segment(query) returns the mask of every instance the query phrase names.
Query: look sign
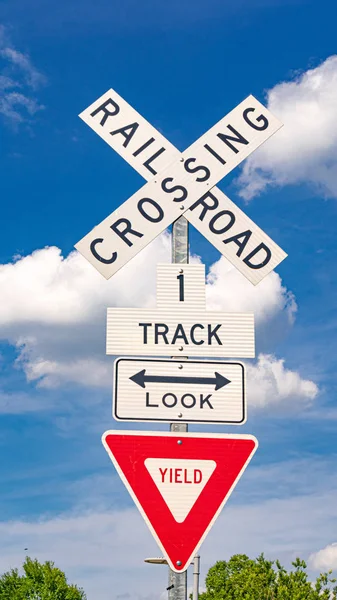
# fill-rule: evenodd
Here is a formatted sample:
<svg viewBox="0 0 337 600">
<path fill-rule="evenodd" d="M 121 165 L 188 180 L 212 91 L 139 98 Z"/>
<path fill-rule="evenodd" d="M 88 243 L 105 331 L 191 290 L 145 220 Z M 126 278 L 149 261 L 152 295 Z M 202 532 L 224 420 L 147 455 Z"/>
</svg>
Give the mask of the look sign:
<svg viewBox="0 0 337 600">
<path fill-rule="evenodd" d="M 109 278 L 182 214 L 206 236 L 230 261 L 254 283 L 258 282 L 285 258 L 286 254 L 219 190 L 213 187 L 283 125 L 259 102 L 251 95 L 202 136 L 182 154 L 159 133 L 114 91 L 110 90 L 80 115 L 82 119 L 143 176 L 149 181 L 143 187 L 76 244 L 76 248 L 89 260 L 104 277 Z"/>
</svg>

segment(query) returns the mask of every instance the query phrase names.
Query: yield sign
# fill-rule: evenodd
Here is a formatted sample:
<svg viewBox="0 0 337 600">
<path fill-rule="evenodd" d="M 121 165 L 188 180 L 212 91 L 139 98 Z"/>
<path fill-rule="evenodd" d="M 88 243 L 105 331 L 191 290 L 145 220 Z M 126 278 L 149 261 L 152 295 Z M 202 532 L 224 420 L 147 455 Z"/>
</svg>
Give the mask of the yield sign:
<svg viewBox="0 0 337 600">
<path fill-rule="evenodd" d="M 219 434 L 202 434 L 153 432 L 107 431 L 102 438 L 103 443 L 120 476 L 173 570 L 179 572 L 186 570 L 196 552 L 218 516 L 258 446 L 256 438 L 249 435 Z"/>
</svg>

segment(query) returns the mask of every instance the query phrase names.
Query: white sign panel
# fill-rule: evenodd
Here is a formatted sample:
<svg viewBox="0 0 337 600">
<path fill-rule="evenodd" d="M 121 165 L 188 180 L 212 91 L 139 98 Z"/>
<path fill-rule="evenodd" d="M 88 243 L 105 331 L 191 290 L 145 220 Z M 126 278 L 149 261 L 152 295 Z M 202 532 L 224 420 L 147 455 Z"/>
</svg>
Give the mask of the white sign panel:
<svg viewBox="0 0 337 600">
<path fill-rule="evenodd" d="M 259 282 L 288 255 L 276 244 L 224 194 L 214 186 L 211 191 L 199 198 L 185 214 L 186 218 L 237 268 L 255 285 Z M 148 181 L 152 179 L 171 163 L 184 156 L 135 110 L 115 92 L 111 89 L 80 114 L 81 118 Z M 206 144 L 205 148 L 216 160 L 221 162 L 221 156 L 212 150 L 211 146 Z M 262 119 L 267 119 L 269 129 L 270 113 L 260 104 Z M 258 118 L 255 123 L 259 127 Z"/>
<path fill-rule="evenodd" d="M 157 265 L 156 307 L 164 310 L 171 309 L 175 309 L 179 310 L 185 307 L 190 307 L 195 310 L 199 309 L 203 311 L 206 310 L 205 264 L 193 264 L 166 263 Z"/>
<path fill-rule="evenodd" d="M 110 355 L 125 354 L 129 355 L 176 356 L 201 356 L 251 358 L 255 357 L 254 334 L 254 313 L 234 313 L 212 312 L 182 308 L 178 311 L 172 310 L 125 308 L 107 308 L 107 337 L 106 352 Z"/>
<path fill-rule="evenodd" d="M 107 334 L 106 353 L 112 355 L 123 354 L 137 356 L 141 355 L 158 356 L 201 356 L 245 358 L 255 357 L 254 318 L 253 313 L 230 313 L 207 311 L 205 299 L 205 265 L 166 264 L 157 266 L 157 284 L 158 300 L 156 309 L 122 308 L 107 308 Z"/>
<path fill-rule="evenodd" d="M 218 182 L 283 125 L 251 95 L 186 150 L 183 155 L 156 175 L 155 159 L 150 161 L 155 177 L 132 196 L 121 206 L 76 244 L 77 250 L 91 262 L 102 275 L 108 279 L 183 213 L 194 204 Z M 110 138 L 120 133 L 128 146 L 137 130 L 136 124 L 125 123 L 123 134 L 120 127 L 116 130 L 109 129 Z M 91 111 L 91 116 L 97 117 L 103 127 L 112 118 L 111 111 L 106 106 Z M 144 142 L 139 146 L 132 153 L 140 153 Z"/>
<path fill-rule="evenodd" d="M 218 361 L 198 361 L 194 360 L 184 361 L 173 360 L 119 358 L 115 362 L 113 405 L 113 416 L 119 421 L 142 421 L 171 422 L 175 421 L 240 425 L 246 421 L 245 385 L 244 367 L 241 363 Z"/>
</svg>

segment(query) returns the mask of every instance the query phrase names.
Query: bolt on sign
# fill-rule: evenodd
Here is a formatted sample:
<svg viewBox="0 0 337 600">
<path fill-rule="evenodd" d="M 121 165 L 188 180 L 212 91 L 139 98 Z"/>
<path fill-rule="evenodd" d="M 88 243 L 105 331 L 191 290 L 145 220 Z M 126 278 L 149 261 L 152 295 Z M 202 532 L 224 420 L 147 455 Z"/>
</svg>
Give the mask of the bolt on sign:
<svg viewBox="0 0 337 600">
<path fill-rule="evenodd" d="M 77 249 L 107 280 L 182 214 L 223 254 L 253 283 L 257 283 L 285 258 L 286 254 L 226 196 L 214 186 L 280 128 L 282 124 L 254 96 L 249 96 L 194 143 L 182 154 L 159 133 L 113 90 L 110 90 L 80 114 L 81 118 L 144 177 L 148 182 L 76 244 Z"/>
<path fill-rule="evenodd" d="M 226 313 L 218 311 L 207 311 L 205 299 L 205 265 L 190 265 L 166 264 L 157 266 L 157 309 L 121 308 L 107 308 L 107 354 L 115 355 L 122 354 L 130 355 L 173 356 L 255 357 L 254 313 Z"/>
<path fill-rule="evenodd" d="M 179 433 L 154 432 L 108 431 L 102 436 L 102 441 L 116 469 L 172 569 L 177 572 L 185 571 L 217 518 L 259 445 L 256 438 L 249 435 Z"/>
</svg>

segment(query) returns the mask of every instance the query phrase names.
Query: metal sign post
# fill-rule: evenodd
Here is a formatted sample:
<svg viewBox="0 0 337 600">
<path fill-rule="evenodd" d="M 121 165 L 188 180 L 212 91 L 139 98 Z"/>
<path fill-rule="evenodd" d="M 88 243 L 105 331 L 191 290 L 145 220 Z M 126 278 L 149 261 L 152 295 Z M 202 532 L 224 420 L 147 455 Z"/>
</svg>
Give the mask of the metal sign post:
<svg viewBox="0 0 337 600">
<path fill-rule="evenodd" d="M 177 573 L 169 568 L 168 589 L 168 600 L 187 600 L 187 570 L 181 573 Z M 184 424 L 180 424 L 181 427 Z"/>
<path fill-rule="evenodd" d="M 184 216 L 182 216 L 173 223 L 172 230 L 172 263 L 188 264 L 189 260 L 189 249 L 188 222 Z M 168 600 L 187 600 L 187 570 L 181 573 L 178 573 L 169 568 L 168 595 Z M 170 423 L 170 431 L 177 432 L 188 432 L 188 423 L 177 422 L 179 423 Z"/>
</svg>

